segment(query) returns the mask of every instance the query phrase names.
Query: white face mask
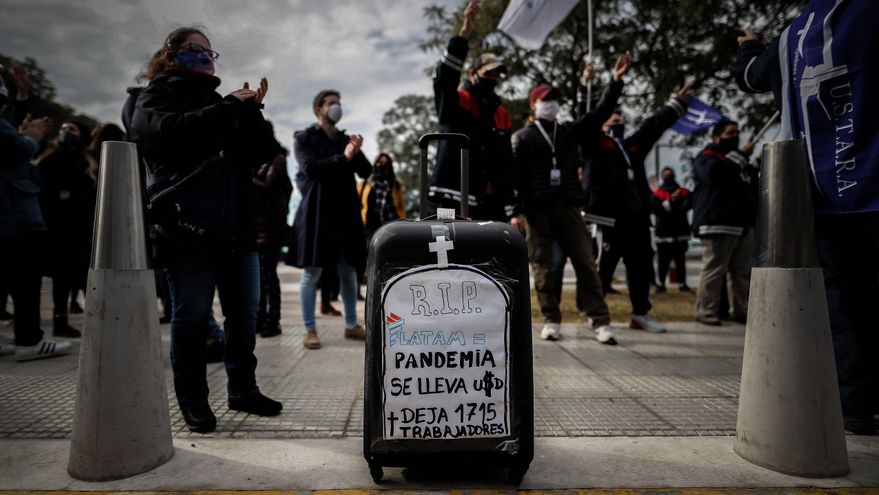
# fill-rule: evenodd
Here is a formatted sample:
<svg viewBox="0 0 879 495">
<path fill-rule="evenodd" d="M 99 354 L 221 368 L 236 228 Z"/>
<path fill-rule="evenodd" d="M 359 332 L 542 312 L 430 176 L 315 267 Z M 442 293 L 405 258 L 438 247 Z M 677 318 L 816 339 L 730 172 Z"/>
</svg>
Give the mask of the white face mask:
<svg viewBox="0 0 879 495">
<path fill-rule="evenodd" d="M 327 111 L 327 118 L 333 122 L 334 124 L 339 122 L 343 114 L 341 105 L 338 103 L 332 103 Z"/>
<path fill-rule="evenodd" d="M 537 117 L 550 121 L 554 121 L 560 110 L 560 106 L 558 102 L 554 100 L 549 101 L 538 101 L 535 106 L 535 113 Z"/>
</svg>

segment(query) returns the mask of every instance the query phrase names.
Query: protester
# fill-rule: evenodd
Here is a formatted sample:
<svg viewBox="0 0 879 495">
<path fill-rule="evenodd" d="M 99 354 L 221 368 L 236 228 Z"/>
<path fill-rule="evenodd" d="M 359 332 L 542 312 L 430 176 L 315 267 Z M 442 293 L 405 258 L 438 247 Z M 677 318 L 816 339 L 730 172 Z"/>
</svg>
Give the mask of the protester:
<svg viewBox="0 0 879 495">
<path fill-rule="evenodd" d="M 90 233 L 93 229 L 97 165 L 87 148 L 91 133 L 86 125 L 77 121 L 69 121 L 62 124 L 58 136 L 37 159 L 38 170 L 41 182 L 40 205 L 48 230 L 44 253 L 48 275 L 52 278 L 53 310 L 53 335 L 64 337 L 79 337 L 81 332 L 68 324 L 68 309 L 72 289 L 86 285 L 82 278 L 88 273 L 89 256 L 91 245 Z M 84 240 L 88 236 L 87 246 Z"/>
<path fill-rule="evenodd" d="M 758 182 L 758 170 L 748 163 L 747 157 L 752 155 L 754 144 L 749 143 L 739 150 L 739 130 L 736 122 L 724 121 L 714 126 L 711 133 L 713 141 L 697 156 L 694 167 L 694 211 L 693 232 L 701 241 L 703 248 L 702 258 L 703 262 L 696 303 L 696 320 L 706 325 L 717 326 L 721 324 L 718 313 L 724 276 L 728 281 L 728 290 L 732 297 L 732 319 L 740 323 L 746 323 L 750 280 L 750 271 L 753 264 L 753 232 L 756 221 L 756 189 Z"/>
<path fill-rule="evenodd" d="M 486 52 L 471 62 L 467 78 L 462 88 L 458 89 L 468 52 L 468 39 L 474 27 L 480 8 L 478 0 L 471 0 L 465 9 L 463 25 L 457 36 L 450 39 L 446 51 L 437 66 L 433 85 L 440 132 L 465 134 L 470 140 L 469 177 L 469 216 L 475 219 L 506 221 L 512 213 L 512 196 L 508 169 L 512 159 L 510 144 L 511 118 L 494 91 L 508 68 L 494 55 Z M 459 152 L 456 144 L 440 141 L 437 150 L 437 160 L 429 190 L 429 199 L 438 206 L 457 209 L 461 201 Z"/>
<path fill-rule="evenodd" d="M 260 266 L 260 300 L 257 318 L 256 331 L 263 337 L 271 337 L 281 334 L 282 330 L 280 325 L 281 309 L 281 292 L 277 269 L 282 245 L 289 239 L 290 228 L 287 223 L 288 207 L 293 188 L 287 170 L 287 160 L 288 150 L 279 148 L 275 157 L 270 161 L 253 170 L 251 178 L 257 193 L 256 216 L 257 238 Z"/>
<path fill-rule="evenodd" d="M 654 191 L 653 201 L 654 205 L 653 211 L 656 220 L 655 229 L 655 239 L 658 255 L 658 277 L 657 292 L 666 292 L 665 282 L 670 264 L 673 260 L 680 292 L 690 292 L 686 279 L 686 262 L 685 257 L 690 237 L 690 228 L 687 213 L 692 207 L 692 196 L 690 191 L 679 184 L 675 179 L 675 171 L 669 167 L 665 167 L 661 172 L 662 183 Z"/>
<path fill-rule="evenodd" d="M 214 74 L 214 62 L 218 56 L 200 28 L 184 27 L 172 31 L 164 42 L 161 56 L 152 60 L 143 73 L 150 82 L 137 99 L 132 119 L 132 135 L 149 167 L 148 194 L 156 246 L 169 282 L 173 308 L 171 328 L 171 359 L 178 405 L 190 430 L 203 433 L 215 430 L 216 419 L 209 404 L 205 362 L 208 325 L 215 289 L 219 291 L 224 316 L 225 358 L 229 409 L 266 416 L 280 414 L 283 404 L 263 396 L 256 383 L 255 330 L 259 291 L 259 276 L 253 191 L 250 175 L 251 169 L 274 158 L 278 145 L 260 110 L 269 85 L 263 78 L 255 91 L 247 84 L 223 98 L 215 90 L 221 82 Z M 196 225 L 197 232 L 175 227 L 181 223 Z"/>
<path fill-rule="evenodd" d="M 836 2 L 828 0 L 811 0 L 800 15 L 767 49 L 749 29 L 739 40 L 736 79 L 741 89 L 748 92 L 772 91 L 782 112 L 781 139 L 804 138 L 807 144 L 814 185 L 813 198 L 819 259 L 823 269 L 845 428 L 855 434 L 872 435 L 876 433 L 874 415 L 879 414 L 879 334 L 876 330 L 874 310 L 879 299 L 879 176 L 879 135 L 877 128 L 879 109 L 879 62 L 875 55 L 879 46 L 879 33 L 873 25 L 879 16 L 879 2 Z"/>
<path fill-rule="evenodd" d="M 512 224 L 525 232 L 538 301 L 545 323 L 539 337 L 544 340 L 556 340 L 560 338 L 560 324 L 562 319 L 558 300 L 554 293 L 552 275 L 552 248 L 554 240 L 572 261 L 577 276 L 578 292 L 590 318 L 598 341 L 604 344 L 616 345 L 616 341 L 610 327 L 610 312 L 604 300 L 593 254 L 589 233 L 581 217 L 579 207 L 583 202 L 583 193 L 577 172 L 582 163 L 579 146 L 594 141 L 601 133 L 601 126 L 612 113 L 622 92 L 622 78 L 631 65 L 627 54 L 620 57 L 614 70 L 613 82 L 607 89 L 603 98 L 593 111 L 581 114 L 575 122 L 559 123 L 557 119 L 560 93 L 548 84 L 541 84 L 531 90 L 529 100 L 535 117 L 526 127 L 513 133 L 512 142 L 516 196 L 517 202 Z M 584 69 L 584 76 L 588 81 L 594 74 L 591 67 Z"/>
<path fill-rule="evenodd" d="M 381 153 L 374 163 L 371 175 L 359 185 L 358 190 L 362 206 L 361 211 L 362 218 L 365 229 L 366 240 L 367 246 L 375 232 L 382 224 L 390 221 L 406 218 L 405 204 L 403 187 L 397 179 L 393 167 L 393 161 L 387 153 Z"/>
<path fill-rule="evenodd" d="M 47 117 L 34 119 L 28 114 L 23 120 L 17 130 L 13 123 L 0 115 L 0 156 L 4 157 L 0 165 L 0 226 L 0 268 L 15 306 L 13 321 L 15 340 L 14 346 L 0 343 L 0 355 L 14 354 L 17 361 L 24 361 L 60 355 L 70 352 L 72 345 L 68 342 L 45 338 L 40 327 L 40 295 L 41 279 L 39 255 L 46 229 L 37 196 L 40 190 L 36 169 L 30 165 L 30 161 L 37 153 L 44 136 L 52 129 L 52 121 Z M 18 93 L 15 105 L 19 111 L 23 110 L 28 99 L 29 77 L 19 68 L 13 68 Z M 9 105 L 10 96 L 4 80 L 0 76 L 0 114 Z"/>
<path fill-rule="evenodd" d="M 86 151 L 91 158 L 94 169 L 93 173 L 95 181 L 91 183 L 89 188 L 83 190 L 81 206 L 82 224 L 78 231 L 78 235 L 73 247 L 75 251 L 75 272 L 71 285 L 69 314 L 78 314 L 84 312 L 78 301 L 78 296 L 81 292 L 86 297 L 87 276 L 91 258 L 94 218 L 96 208 L 97 192 L 97 179 L 99 170 L 101 147 L 104 141 L 124 141 L 124 133 L 116 124 L 106 123 L 95 127 L 92 131 L 89 143 Z"/>
<path fill-rule="evenodd" d="M 345 338 L 365 340 L 365 329 L 358 323 L 356 310 L 357 296 L 357 270 L 365 267 L 366 249 L 354 174 L 366 179 L 373 169 L 361 150 L 363 138 L 356 134 L 349 136 L 336 126 L 342 116 L 339 91 L 322 89 L 314 98 L 313 111 L 319 122 L 294 134 L 294 152 L 300 167 L 294 180 L 303 197 L 295 215 L 287 263 L 304 269 L 301 280 L 300 300 L 306 334 L 302 345 L 309 349 L 318 349 L 320 345 L 314 316 L 317 284 L 324 266 L 335 265 L 338 271 L 345 321 Z"/>
<path fill-rule="evenodd" d="M 644 120 L 639 129 L 628 137 L 624 133 L 624 120 L 621 112 L 615 112 L 603 125 L 604 135 L 595 143 L 588 187 L 589 198 L 584 219 L 600 225 L 604 240 L 611 248 L 602 253 L 602 263 L 609 257 L 608 263 L 614 267 L 621 257 L 625 264 L 632 314 L 629 328 L 661 333 L 667 329 L 648 314 L 652 306 L 649 299 L 649 289 L 652 270 L 652 250 L 650 234 L 651 191 L 646 178 L 644 159 L 661 136 L 686 110 L 686 102 L 693 94 L 692 88 L 686 84 L 663 108 Z M 577 112 L 582 115 L 585 108 L 582 102 Z"/>
</svg>

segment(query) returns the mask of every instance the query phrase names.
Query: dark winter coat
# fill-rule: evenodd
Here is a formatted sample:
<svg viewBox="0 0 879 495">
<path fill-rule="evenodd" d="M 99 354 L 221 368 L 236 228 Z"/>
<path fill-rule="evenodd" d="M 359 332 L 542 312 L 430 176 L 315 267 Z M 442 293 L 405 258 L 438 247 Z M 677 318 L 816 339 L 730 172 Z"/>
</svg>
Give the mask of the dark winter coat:
<svg viewBox="0 0 879 495">
<path fill-rule="evenodd" d="M 87 269 L 91 250 L 91 234 L 93 229 L 96 188 L 95 181 L 89 174 L 90 162 L 85 158 L 81 148 L 67 149 L 61 147 L 40 160 L 37 167 L 41 184 L 40 205 L 48 230 L 46 250 L 53 271 L 57 269 L 67 270 L 76 268 L 79 273 Z"/>
<path fill-rule="evenodd" d="M 38 153 L 40 145 L 34 138 L 18 134 L 16 127 L 4 117 L 0 117 L 0 179 L 0 236 L 5 236 L 46 230 L 38 199 L 40 189 L 37 169 L 30 164 L 30 160 Z"/>
<path fill-rule="evenodd" d="M 132 120 L 136 105 L 137 100 L 144 88 L 137 86 L 133 87 L 129 87 L 126 91 L 128 95 L 121 111 L 121 118 L 126 135 L 129 140 L 131 139 L 131 132 Z"/>
<path fill-rule="evenodd" d="M 366 179 L 373 168 L 361 151 L 349 162 L 343 153 L 350 138 L 340 129 L 331 138 L 316 124 L 294 134 L 294 150 L 299 169 L 295 176 L 296 185 L 302 196 L 300 204 L 296 210 L 287 260 L 288 264 L 298 267 L 321 266 L 332 266 L 342 259 L 358 270 L 366 266 L 366 250 L 359 198 L 357 192 L 354 174 Z"/>
<path fill-rule="evenodd" d="M 131 137 L 137 144 L 149 167 L 148 194 L 169 187 L 203 164 L 205 168 L 193 177 L 186 190 L 191 192 L 192 207 L 205 212 L 220 212 L 225 231 L 231 233 L 228 241 L 215 249 L 247 251 L 255 249 L 256 231 L 253 192 L 250 174 L 253 167 L 272 159 L 279 147 L 260 110 L 261 106 L 251 101 L 242 102 L 232 96 L 223 97 L 214 91 L 220 82 L 219 78 L 191 71 L 173 70 L 158 74 L 138 96 L 132 120 Z M 186 249 L 194 247 L 165 239 L 167 243 Z"/>
<path fill-rule="evenodd" d="M 697 156 L 694 166 L 694 201 L 693 234 L 699 237 L 712 234 L 741 235 L 756 224 L 756 211 L 758 180 L 758 169 L 749 165 L 745 157 L 737 151 L 732 151 L 724 155 L 718 150 L 717 144 L 712 143 Z"/>
<path fill-rule="evenodd" d="M 665 183 L 653 192 L 653 212 L 655 216 L 655 239 L 657 243 L 666 243 L 686 241 L 690 239 L 690 226 L 687 217 L 687 213 L 692 207 L 692 192 L 681 186 L 672 179 L 670 183 Z"/>
<path fill-rule="evenodd" d="M 512 120 L 497 95 L 493 94 L 480 98 L 468 80 L 459 91 L 461 75 L 468 51 L 468 41 L 464 38 L 455 36 L 449 41 L 446 52 L 437 66 L 433 85 L 440 132 L 465 134 L 470 138 L 469 182 L 470 206 L 477 206 L 495 220 L 505 220 L 512 212 L 512 185 L 510 179 L 512 164 L 512 153 L 510 143 Z M 460 201 L 460 154 L 457 145 L 440 142 L 437 149 L 437 162 L 430 183 L 429 197 L 431 201 L 442 206 L 455 207 Z M 486 191 L 490 184 L 493 191 L 491 195 Z"/>
<path fill-rule="evenodd" d="M 550 179 L 552 164 L 552 148 L 533 121 L 512 135 L 512 148 L 515 161 L 514 172 L 516 196 L 514 215 L 547 208 L 570 206 L 580 207 L 584 201 L 584 191 L 578 176 L 578 168 L 584 165 L 579 149 L 581 145 L 594 141 L 595 137 L 600 134 L 602 125 L 612 114 L 623 87 L 622 82 L 615 82 L 608 87 L 597 107 L 588 113 L 583 113 L 577 121 L 558 124 L 555 138 L 556 158 L 560 174 L 560 182 L 558 186 L 551 186 Z M 544 130 L 552 139 L 554 123 L 540 120 Z"/>
<path fill-rule="evenodd" d="M 253 170 L 252 181 L 256 190 L 256 211 L 257 245 L 261 247 L 278 248 L 288 240 L 290 235 L 290 228 L 287 222 L 287 217 L 289 210 L 289 203 L 293 188 L 292 183 L 287 172 L 287 165 L 286 154 L 278 153 L 272 160 Z"/>
<path fill-rule="evenodd" d="M 613 227 L 619 218 L 643 215 L 648 218 L 652 204 L 652 192 L 647 181 L 644 161 L 646 156 L 665 131 L 673 125 L 686 110 L 686 104 L 672 96 L 668 104 L 646 119 L 634 133 L 624 139 L 621 143 L 606 134 L 601 134 L 591 147 L 585 150 L 592 159 L 587 184 L 587 202 L 585 219 L 596 224 Z M 577 110 L 579 115 L 585 110 L 583 101 Z"/>
</svg>

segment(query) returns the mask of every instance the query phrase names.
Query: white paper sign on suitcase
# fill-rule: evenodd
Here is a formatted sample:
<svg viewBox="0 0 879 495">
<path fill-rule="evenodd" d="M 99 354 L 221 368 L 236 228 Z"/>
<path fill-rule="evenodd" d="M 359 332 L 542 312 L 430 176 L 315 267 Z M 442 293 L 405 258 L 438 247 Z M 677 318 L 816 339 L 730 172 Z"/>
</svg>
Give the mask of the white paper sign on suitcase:
<svg viewBox="0 0 879 495">
<path fill-rule="evenodd" d="M 509 361 L 510 296 L 503 285 L 481 270 L 463 265 L 430 265 L 411 269 L 389 280 L 382 291 L 383 329 L 383 350 L 382 354 L 384 439 L 439 439 L 500 437 L 509 436 L 509 396 L 510 384 Z"/>
</svg>

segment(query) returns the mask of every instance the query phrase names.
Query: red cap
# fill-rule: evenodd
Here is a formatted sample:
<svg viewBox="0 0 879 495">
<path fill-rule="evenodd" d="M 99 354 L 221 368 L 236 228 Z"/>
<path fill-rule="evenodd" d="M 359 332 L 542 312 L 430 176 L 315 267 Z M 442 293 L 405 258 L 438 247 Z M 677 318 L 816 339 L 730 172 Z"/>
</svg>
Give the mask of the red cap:
<svg viewBox="0 0 879 495">
<path fill-rule="evenodd" d="M 548 97 L 558 98 L 559 92 L 554 88 L 550 85 L 545 83 L 541 83 L 541 84 L 532 89 L 530 93 L 529 100 L 531 105 L 535 104 L 537 100 L 542 100 L 553 99 Z"/>
</svg>

